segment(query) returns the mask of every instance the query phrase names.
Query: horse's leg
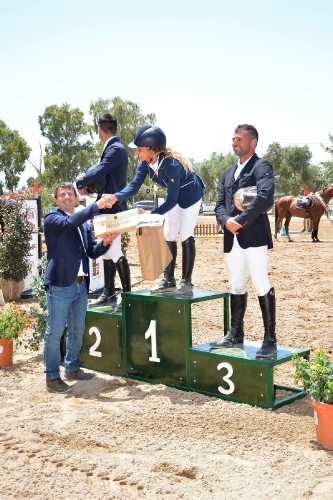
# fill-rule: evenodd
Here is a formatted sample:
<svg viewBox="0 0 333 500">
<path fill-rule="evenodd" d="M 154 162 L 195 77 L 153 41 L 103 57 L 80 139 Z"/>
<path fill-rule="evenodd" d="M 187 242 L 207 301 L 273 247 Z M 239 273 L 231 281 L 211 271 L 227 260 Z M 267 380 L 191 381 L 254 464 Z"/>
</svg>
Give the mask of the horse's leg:
<svg viewBox="0 0 333 500">
<path fill-rule="evenodd" d="M 279 232 L 280 220 L 279 214 L 278 211 L 278 207 L 276 203 L 275 204 L 275 230 L 274 237 L 276 241 L 277 239 L 277 233 Z"/>
<path fill-rule="evenodd" d="M 292 239 L 290 238 L 289 231 L 289 226 L 292 215 L 288 212 L 286 215 L 285 224 L 286 234 L 288 241 L 288 242 L 292 242 Z"/>
<path fill-rule="evenodd" d="M 317 242 L 321 241 L 318 239 L 318 232 L 320 217 L 313 217 L 313 221 L 312 236 L 312 240 L 313 242 Z"/>
</svg>

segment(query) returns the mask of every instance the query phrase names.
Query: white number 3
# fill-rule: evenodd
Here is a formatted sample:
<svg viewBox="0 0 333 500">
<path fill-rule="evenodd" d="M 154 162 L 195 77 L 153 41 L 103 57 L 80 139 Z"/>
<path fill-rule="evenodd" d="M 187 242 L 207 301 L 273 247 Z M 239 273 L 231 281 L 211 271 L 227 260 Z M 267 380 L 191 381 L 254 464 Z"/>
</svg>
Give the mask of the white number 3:
<svg viewBox="0 0 333 500">
<path fill-rule="evenodd" d="M 234 384 L 230 379 L 230 378 L 233 374 L 233 368 L 230 364 L 226 362 L 222 362 L 217 366 L 217 370 L 221 370 L 222 368 L 226 368 L 227 370 L 227 374 L 221 379 L 224 381 L 228 384 L 229 388 L 230 389 L 225 389 L 219 385 L 218 389 L 222 394 L 229 395 L 233 393 L 235 389 L 235 385 Z"/>
</svg>

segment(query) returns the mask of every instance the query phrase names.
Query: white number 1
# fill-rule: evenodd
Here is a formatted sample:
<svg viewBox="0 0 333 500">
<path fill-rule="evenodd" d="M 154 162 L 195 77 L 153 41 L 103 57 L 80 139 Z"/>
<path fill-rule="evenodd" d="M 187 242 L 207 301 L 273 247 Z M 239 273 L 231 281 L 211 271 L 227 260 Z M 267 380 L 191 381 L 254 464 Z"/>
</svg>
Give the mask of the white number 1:
<svg viewBox="0 0 333 500">
<path fill-rule="evenodd" d="M 151 352 L 152 356 L 150 358 L 149 356 L 149 361 L 158 362 L 160 362 L 160 358 L 157 357 L 157 353 L 156 334 L 156 320 L 151 320 L 148 330 L 145 333 L 145 339 L 147 339 L 151 336 Z"/>
</svg>

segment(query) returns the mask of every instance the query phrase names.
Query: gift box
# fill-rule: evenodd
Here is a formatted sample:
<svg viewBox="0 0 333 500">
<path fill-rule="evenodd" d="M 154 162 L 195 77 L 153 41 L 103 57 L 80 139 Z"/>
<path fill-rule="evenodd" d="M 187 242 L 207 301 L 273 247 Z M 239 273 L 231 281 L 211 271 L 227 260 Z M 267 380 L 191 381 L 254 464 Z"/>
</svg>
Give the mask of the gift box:
<svg viewBox="0 0 333 500">
<path fill-rule="evenodd" d="M 93 218 L 94 231 L 96 236 L 101 236 L 107 232 L 114 232 L 121 233 L 130 231 L 136 229 L 138 223 L 139 217 L 139 209 L 132 209 L 126 211 L 120 212 L 116 214 L 107 214 L 99 215 Z"/>
</svg>

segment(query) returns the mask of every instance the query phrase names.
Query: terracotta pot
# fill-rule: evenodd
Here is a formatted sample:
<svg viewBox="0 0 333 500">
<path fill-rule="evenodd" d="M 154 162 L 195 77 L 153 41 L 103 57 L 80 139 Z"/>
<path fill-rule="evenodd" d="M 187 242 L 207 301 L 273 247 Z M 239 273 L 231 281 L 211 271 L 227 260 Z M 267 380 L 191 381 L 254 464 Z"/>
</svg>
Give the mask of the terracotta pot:
<svg viewBox="0 0 333 500">
<path fill-rule="evenodd" d="M 332 433 L 333 425 L 333 404 L 321 403 L 323 402 L 317 403 L 315 400 L 311 399 L 311 403 L 314 410 L 314 418 L 316 426 L 316 430 L 317 442 L 321 445 L 328 449 L 333 450 L 333 431 Z"/>
<path fill-rule="evenodd" d="M 9 340 L 4 338 L 0 338 L 0 366 L 1 368 L 11 366 L 13 363 L 13 342 Z"/>
<path fill-rule="evenodd" d="M 24 287 L 24 280 L 17 282 L 13 280 L 8 280 L 0 279 L 0 289 L 1 289 L 3 293 L 3 297 L 5 301 L 6 302 L 19 300 L 21 298 Z"/>
</svg>

